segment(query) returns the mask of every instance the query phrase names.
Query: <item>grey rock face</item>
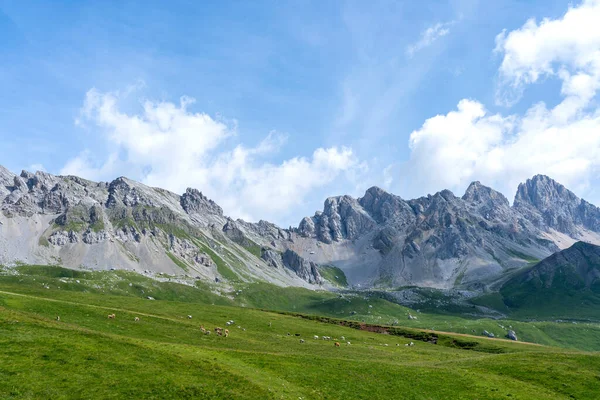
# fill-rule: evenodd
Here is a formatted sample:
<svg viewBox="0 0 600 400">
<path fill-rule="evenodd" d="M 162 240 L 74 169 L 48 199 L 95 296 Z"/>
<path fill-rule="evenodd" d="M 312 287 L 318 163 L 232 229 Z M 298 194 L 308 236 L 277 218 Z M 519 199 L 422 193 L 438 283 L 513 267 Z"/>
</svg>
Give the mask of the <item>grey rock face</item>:
<svg viewBox="0 0 600 400">
<path fill-rule="evenodd" d="M 295 252 L 291 250 L 288 250 L 282 254 L 282 259 L 283 265 L 296 273 L 299 277 L 312 284 L 323 284 L 323 279 L 318 270 L 317 264 L 316 264 L 301 257 Z"/>
<path fill-rule="evenodd" d="M 284 268 L 283 262 L 281 254 L 277 252 L 266 247 L 261 248 L 261 258 L 270 266 L 277 269 L 281 269 Z"/>
<path fill-rule="evenodd" d="M 403 225 L 407 223 L 411 223 L 414 219 L 413 211 L 407 203 L 399 197 L 388 193 L 384 190 L 377 187 L 372 187 L 366 191 L 365 195 L 357 201 L 363 208 L 379 225 L 393 220 L 395 225 Z"/>
<path fill-rule="evenodd" d="M 14 180 L 14 174 L 5 168 L 1 166 L 0 167 L 0 196 L 3 198 L 11 192 L 10 187 L 11 187 Z"/>
<path fill-rule="evenodd" d="M 302 236 L 309 237 L 315 237 L 316 239 L 325 243 L 330 243 L 344 239 L 353 240 L 374 228 L 376 223 L 360 205 L 358 201 L 349 196 L 329 197 L 324 204 L 324 211 L 321 213 L 316 213 L 314 217 L 310 218 L 304 218 L 300 224 L 298 231 Z"/>
<path fill-rule="evenodd" d="M 250 240 L 244 235 L 244 233 L 232 219 L 228 219 L 226 224 L 223 226 L 222 230 L 225 236 L 234 242 L 238 244 L 243 246 L 247 246 L 251 244 Z"/>
<path fill-rule="evenodd" d="M 257 223 L 249 223 L 239 219 L 236 222 L 237 224 L 245 229 L 250 233 L 258 236 L 268 241 L 276 241 L 289 240 L 290 236 L 288 230 L 282 229 L 276 225 L 267 221 L 261 220 Z"/>
<path fill-rule="evenodd" d="M 82 235 L 82 241 L 87 244 L 97 244 L 103 242 L 104 242 L 110 239 L 110 235 L 106 231 L 102 231 L 96 232 L 90 230 L 86 230 Z"/>
<path fill-rule="evenodd" d="M 80 241 L 79 234 L 75 232 L 71 231 L 67 232 L 68 231 L 57 231 L 50 235 L 48 241 L 52 244 L 58 246 L 64 246 L 71 243 L 77 243 Z"/>
</svg>

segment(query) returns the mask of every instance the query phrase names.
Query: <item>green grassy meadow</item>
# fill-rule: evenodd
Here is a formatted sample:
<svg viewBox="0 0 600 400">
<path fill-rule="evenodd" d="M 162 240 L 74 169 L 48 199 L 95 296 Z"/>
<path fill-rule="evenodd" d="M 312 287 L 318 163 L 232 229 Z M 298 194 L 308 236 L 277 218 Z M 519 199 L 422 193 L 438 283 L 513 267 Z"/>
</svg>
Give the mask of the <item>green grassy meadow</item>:
<svg viewBox="0 0 600 400">
<path fill-rule="evenodd" d="M 195 287 L 168 282 L 158 282 L 133 273 L 120 271 L 102 272 L 74 271 L 56 267 L 23 266 L 0 271 L 0 399 L 159 399 L 182 398 L 249 399 L 545 399 L 595 399 L 600 391 L 600 354 L 571 348 L 552 336 L 561 336 L 581 349 L 592 346 L 597 327 L 546 322 L 535 323 L 512 321 L 472 320 L 444 315 L 418 313 L 385 300 L 298 289 L 277 289 L 265 284 L 247 284 L 234 288 L 225 296 L 215 295 L 216 288 L 200 283 Z M 514 327 L 528 340 L 550 344 L 545 346 L 479 337 L 475 335 L 440 333 L 460 323 L 464 330 L 507 323 L 522 324 Z M 227 327 L 231 331 L 229 338 L 201 334 L 200 325 L 206 328 Z M 314 340 L 313 335 L 332 337 L 342 344 L 338 349 L 332 341 Z M 377 326 L 384 327 L 389 334 L 368 332 Z M 437 345 L 416 339 L 437 338 Z M 407 320 L 407 312 L 415 313 L 417 320 Z M 388 325 L 392 318 L 400 320 L 392 329 Z M 422 328 L 437 325 L 432 333 Z M 106 318 L 111 313 L 117 314 L 115 319 Z M 416 344 L 412 347 L 404 346 L 411 341 Z"/>
</svg>

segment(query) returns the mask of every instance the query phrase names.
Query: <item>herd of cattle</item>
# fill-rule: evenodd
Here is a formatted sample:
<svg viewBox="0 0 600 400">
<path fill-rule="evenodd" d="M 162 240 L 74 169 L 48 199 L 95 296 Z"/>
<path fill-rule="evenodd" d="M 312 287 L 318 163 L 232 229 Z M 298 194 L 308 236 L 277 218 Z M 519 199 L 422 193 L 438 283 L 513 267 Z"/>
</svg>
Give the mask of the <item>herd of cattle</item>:
<svg viewBox="0 0 600 400">
<path fill-rule="evenodd" d="M 220 327 L 215 327 L 214 331 L 217 336 L 229 337 L 230 332 L 228 329 L 224 329 Z M 312 339 L 317 340 L 321 339 L 327 341 L 333 340 L 330 336 L 322 336 L 314 335 Z M 200 328 L 201 332 L 206 335 L 210 335 L 212 330 L 204 328 L 204 325 L 201 325 Z M 334 338 L 334 347 L 341 347 L 339 340 Z M 116 319 L 116 315 L 113 313 L 107 315 L 108 319 Z M 226 322 L 227 326 L 233 325 L 235 321 L 230 320 Z M 412 341 L 404 346 L 408 347 L 415 346 Z M 140 318 L 136 316 L 134 319 L 134 322 L 139 322 Z M 340 338 L 341 342 L 346 340 L 344 336 L 341 336 Z M 300 344 L 305 343 L 305 339 L 300 339 Z M 60 321 L 60 316 L 57 316 L 55 320 Z M 192 319 L 192 315 L 187 315 L 188 319 Z M 351 341 L 347 341 L 346 344 L 351 345 Z M 271 327 L 273 323 L 269 322 L 269 327 Z M 288 331 L 287 336 L 292 336 Z M 383 344 L 383 346 L 388 346 L 388 344 Z M 247 329 L 243 328 L 243 332 Z M 295 336 L 299 336 L 299 334 L 295 334 Z M 400 346 L 400 344 L 396 344 L 396 346 Z M 239 325 L 238 328 L 242 329 Z"/>
</svg>

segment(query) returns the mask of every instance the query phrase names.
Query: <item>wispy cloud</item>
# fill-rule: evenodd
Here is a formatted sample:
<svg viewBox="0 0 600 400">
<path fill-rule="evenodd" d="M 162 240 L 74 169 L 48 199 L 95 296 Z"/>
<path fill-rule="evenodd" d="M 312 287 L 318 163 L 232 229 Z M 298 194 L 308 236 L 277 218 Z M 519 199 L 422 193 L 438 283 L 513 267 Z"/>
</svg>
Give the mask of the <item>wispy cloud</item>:
<svg viewBox="0 0 600 400">
<path fill-rule="evenodd" d="M 406 50 L 408 57 L 413 57 L 415 53 L 433 44 L 437 40 L 442 37 L 448 35 L 450 32 L 450 27 L 456 23 L 455 20 L 443 23 L 438 23 L 428 28 L 421 33 L 420 39 L 416 42 L 408 46 Z"/>
</svg>

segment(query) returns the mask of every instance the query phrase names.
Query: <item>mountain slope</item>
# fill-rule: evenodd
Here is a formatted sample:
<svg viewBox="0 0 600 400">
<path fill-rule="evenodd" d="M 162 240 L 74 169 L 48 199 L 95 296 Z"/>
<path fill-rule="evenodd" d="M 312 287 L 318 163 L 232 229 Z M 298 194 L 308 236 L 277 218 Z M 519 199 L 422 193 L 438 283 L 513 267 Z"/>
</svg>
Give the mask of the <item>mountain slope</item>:
<svg viewBox="0 0 600 400">
<path fill-rule="evenodd" d="M 149 187 L 122 177 L 108 183 L 98 183 L 71 176 L 62 177 L 40 172 L 33 174 L 23 171 L 19 176 L 0 169 L 0 187 L 4 196 L 1 207 L 0 224 L 0 263 L 23 262 L 103 269 L 113 268 L 191 276 L 210 281 L 265 281 L 281 285 L 306 286 L 323 283 L 318 270 L 300 271 L 283 263 L 281 268 L 274 268 L 260 258 L 260 246 L 257 253 L 250 250 L 258 244 L 250 241 L 244 242 L 231 236 L 230 227 L 234 222 L 224 216 L 221 208 L 195 189 L 189 189 L 181 196 L 162 189 Z"/>
<path fill-rule="evenodd" d="M 530 269 L 519 274 L 504 284 L 500 291 L 506 305 L 515 311 L 532 316 L 546 316 L 551 315 L 566 318 L 596 318 L 600 317 L 598 309 L 600 305 L 600 246 L 582 242 L 577 242 L 571 247 L 554 254 L 540 262 Z"/>
</svg>

